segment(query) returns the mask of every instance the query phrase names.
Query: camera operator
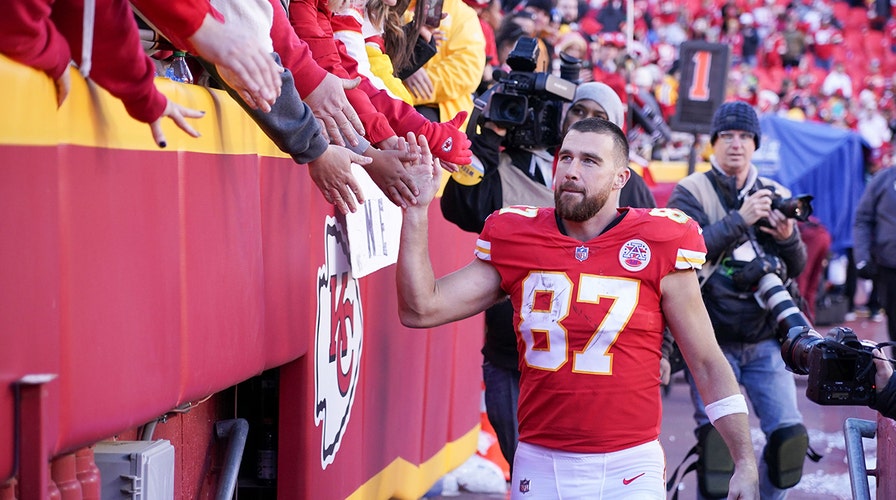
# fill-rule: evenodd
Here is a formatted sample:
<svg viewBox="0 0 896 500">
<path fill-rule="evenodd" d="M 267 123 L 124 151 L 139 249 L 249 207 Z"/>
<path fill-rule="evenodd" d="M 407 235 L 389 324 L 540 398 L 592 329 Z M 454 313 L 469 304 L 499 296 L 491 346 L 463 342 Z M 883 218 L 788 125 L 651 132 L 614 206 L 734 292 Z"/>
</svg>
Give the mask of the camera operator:
<svg viewBox="0 0 896 500">
<path fill-rule="evenodd" d="M 481 233 L 486 218 L 495 210 L 512 205 L 552 206 L 553 147 L 537 146 L 530 147 L 510 146 L 500 150 L 506 131 L 490 121 L 481 126 L 481 132 L 470 134 L 475 163 L 479 162 L 484 173 L 480 181 L 472 185 L 460 182 L 453 177 L 449 179 L 441 199 L 441 207 L 444 217 L 466 231 Z M 511 466 L 518 438 L 517 406 L 520 372 L 518 366 L 517 342 L 512 322 L 513 312 L 510 301 L 503 301 L 488 309 L 485 314 L 486 333 L 483 350 L 483 376 L 485 384 L 485 401 L 488 418 L 495 430 L 503 456 Z M 561 129 L 565 132 L 574 122 L 591 117 L 604 118 L 622 128 L 625 115 L 622 103 L 615 91 L 603 83 L 590 82 L 578 86 L 572 103 L 565 114 Z M 620 206 L 653 207 L 655 202 L 652 194 L 641 177 L 633 173 L 621 191 Z M 664 345 L 663 383 L 668 383 L 670 368 L 666 360 L 671 349 L 671 338 Z"/>
<path fill-rule="evenodd" d="M 753 108 L 744 102 L 729 102 L 721 105 L 713 116 L 711 127 L 711 143 L 714 150 L 709 171 L 695 173 L 681 180 L 672 191 L 667 207 L 681 209 L 701 225 L 707 249 L 707 263 L 700 272 L 703 297 L 721 348 L 750 399 L 768 442 L 760 464 L 760 485 L 762 499 L 785 498 L 788 489 L 799 481 L 809 440 L 797 404 L 797 395 L 793 375 L 786 370 L 777 336 L 776 314 L 759 302 L 759 295 L 753 296 L 759 281 L 766 278 L 781 285 L 801 272 L 806 262 L 806 250 L 794 220 L 773 207 L 774 195 L 790 195 L 781 185 L 761 177 L 751 159 L 760 142 L 761 133 L 758 118 Z M 709 449 L 716 440 L 710 437 L 705 407 L 691 382 L 698 438 L 710 460 L 704 457 L 705 467 L 697 473 L 701 492 L 705 496 L 725 495 L 715 487 L 727 488 L 717 478 L 726 474 L 726 461 L 715 459 L 726 450 Z"/>
</svg>

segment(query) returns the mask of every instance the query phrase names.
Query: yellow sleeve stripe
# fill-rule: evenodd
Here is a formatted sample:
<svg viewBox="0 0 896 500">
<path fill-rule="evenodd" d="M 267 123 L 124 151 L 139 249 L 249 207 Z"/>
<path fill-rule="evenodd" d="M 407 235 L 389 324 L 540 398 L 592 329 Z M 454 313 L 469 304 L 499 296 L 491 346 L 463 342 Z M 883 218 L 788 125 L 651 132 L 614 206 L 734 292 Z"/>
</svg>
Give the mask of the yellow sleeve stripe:
<svg viewBox="0 0 896 500">
<path fill-rule="evenodd" d="M 706 256 L 705 252 L 700 252 L 684 249 L 679 249 L 678 252 L 675 268 L 679 270 L 692 269 L 701 269 L 706 260 Z"/>
<path fill-rule="evenodd" d="M 490 242 L 481 239 L 477 239 L 476 246 L 474 253 L 479 259 L 486 261 L 491 261 L 491 256 L 490 254 L 491 250 L 491 246 Z"/>
</svg>

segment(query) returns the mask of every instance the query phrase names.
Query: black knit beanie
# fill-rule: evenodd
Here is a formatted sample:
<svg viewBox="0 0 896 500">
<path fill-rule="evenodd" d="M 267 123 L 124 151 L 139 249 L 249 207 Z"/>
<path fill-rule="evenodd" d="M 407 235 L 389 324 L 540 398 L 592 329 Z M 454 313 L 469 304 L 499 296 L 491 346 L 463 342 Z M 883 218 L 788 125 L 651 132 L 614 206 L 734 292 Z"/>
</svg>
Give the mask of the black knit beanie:
<svg viewBox="0 0 896 500">
<path fill-rule="evenodd" d="M 734 101 L 722 104 L 716 111 L 713 118 L 711 128 L 711 143 L 715 144 L 719 132 L 731 130 L 738 130 L 753 133 L 755 146 L 758 150 L 760 143 L 761 132 L 758 117 L 752 106 L 742 101 Z"/>
</svg>

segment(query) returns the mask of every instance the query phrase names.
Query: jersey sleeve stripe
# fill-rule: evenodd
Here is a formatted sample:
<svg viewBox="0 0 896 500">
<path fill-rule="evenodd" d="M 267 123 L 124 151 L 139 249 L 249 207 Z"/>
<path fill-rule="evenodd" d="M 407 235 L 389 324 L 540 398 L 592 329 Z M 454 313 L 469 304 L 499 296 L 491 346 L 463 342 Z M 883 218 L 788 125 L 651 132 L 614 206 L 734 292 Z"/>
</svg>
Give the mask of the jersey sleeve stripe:
<svg viewBox="0 0 896 500">
<path fill-rule="evenodd" d="M 474 253 L 480 259 L 486 261 L 491 261 L 491 246 L 490 242 L 481 239 L 477 239 L 476 246 Z"/>
<path fill-rule="evenodd" d="M 693 269 L 700 269 L 705 262 L 706 252 L 701 252 L 679 248 L 675 268 L 678 270 Z"/>
</svg>

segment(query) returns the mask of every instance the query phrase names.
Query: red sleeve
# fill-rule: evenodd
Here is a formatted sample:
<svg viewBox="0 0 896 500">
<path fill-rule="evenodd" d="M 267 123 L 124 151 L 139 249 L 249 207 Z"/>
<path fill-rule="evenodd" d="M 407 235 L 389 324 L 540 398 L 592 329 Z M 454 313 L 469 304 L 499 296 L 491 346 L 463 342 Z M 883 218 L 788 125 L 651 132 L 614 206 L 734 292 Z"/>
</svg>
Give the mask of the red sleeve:
<svg viewBox="0 0 896 500">
<path fill-rule="evenodd" d="M 341 78 L 352 78 L 358 74 L 352 75 L 343 65 L 339 47 L 333 36 L 332 26 L 330 21 L 331 13 L 324 0 L 291 0 L 289 11 L 289 20 L 297 36 L 308 44 L 314 59 L 321 67 Z M 385 116 L 374 107 L 363 87 L 345 91 L 349 101 L 364 125 L 367 139 L 374 144 L 395 135 Z M 362 86 L 366 79 L 362 78 Z M 372 85 L 367 81 L 366 85 Z"/>
<path fill-rule="evenodd" d="M 326 4 L 326 0 L 291 0 L 289 8 L 289 20 L 297 36 L 306 43 L 310 49 L 314 59 L 321 67 L 341 78 L 349 78 L 347 71 L 342 67 L 330 20 L 331 13 Z"/>
<path fill-rule="evenodd" d="M 369 98 L 362 89 L 358 88 L 345 91 L 349 102 L 356 111 L 365 128 L 366 137 L 371 143 L 376 144 L 388 138 L 396 135 L 385 116 L 374 107 Z"/>
<path fill-rule="evenodd" d="M 154 83 L 155 67 L 150 59 L 143 51 L 140 41 L 136 22 L 126 0 L 98 0 L 96 4 L 95 21 L 96 30 L 93 42 L 92 68 L 89 77 L 123 102 L 130 116 L 142 122 L 150 123 L 160 117 L 167 103 L 166 97 L 157 90 Z M 73 1 L 59 1 L 54 6 L 51 17 L 61 33 L 68 41 L 76 62 L 81 62 L 83 3 Z"/>
<path fill-rule="evenodd" d="M 195 48 L 187 41 L 199 28 L 208 13 L 220 22 L 224 22 L 223 16 L 213 8 L 208 0 L 181 0 L 171 1 L 149 0 L 131 0 L 133 6 L 164 34 L 166 38 L 177 47 L 195 53 Z"/>
<path fill-rule="evenodd" d="M 65 71 L 71 58 L 68 44 L 50 20 L 52 0 L 22 0 L 8 3 L 0 19 L 0 52 L 14 60 L 45 72 L 55 80 Z"/>
<path fill-rule="evenodd" d="M 486 64 L 494 66 L 499 64 L 499 58 L 498 56 L 494 31 L 491 25 L 480 17 L 480 24 L 482 28 L 486 43 L 485 49 L 486 59 Z"/>
<path fill-rule="evenodd" d="M 280 55 L 283 65 L 293 73 L 295 84 L 300 96 L 306 96 L 316 88 L 327 74 L 326 70 L 320 67 L 314 60 L 310 49 L 306 43 L 297 37 L 279 0 L 269 0 L 273 7 L 274 14 L 271 34 L 274 50 Z"/>
</svg>

